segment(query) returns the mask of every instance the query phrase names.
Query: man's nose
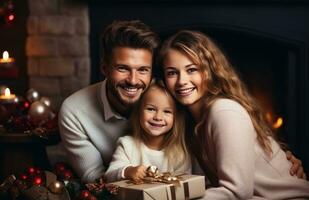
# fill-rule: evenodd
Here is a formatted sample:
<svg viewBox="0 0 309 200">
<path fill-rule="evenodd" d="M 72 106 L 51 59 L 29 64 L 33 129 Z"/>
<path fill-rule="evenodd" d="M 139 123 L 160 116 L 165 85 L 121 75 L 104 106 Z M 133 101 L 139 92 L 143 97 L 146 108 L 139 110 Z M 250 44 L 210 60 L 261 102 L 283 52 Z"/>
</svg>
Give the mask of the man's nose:
<svg viewBox="0 0 309 200">
<path fill-rule="evenodd" d="M 133 71 L 131 72 L 130 73 L 128 79 L 127 79 L 130 84 L 133 85 L 137 84 L 137 75 L 138 77 L 137 72 Z"/>
</svg>

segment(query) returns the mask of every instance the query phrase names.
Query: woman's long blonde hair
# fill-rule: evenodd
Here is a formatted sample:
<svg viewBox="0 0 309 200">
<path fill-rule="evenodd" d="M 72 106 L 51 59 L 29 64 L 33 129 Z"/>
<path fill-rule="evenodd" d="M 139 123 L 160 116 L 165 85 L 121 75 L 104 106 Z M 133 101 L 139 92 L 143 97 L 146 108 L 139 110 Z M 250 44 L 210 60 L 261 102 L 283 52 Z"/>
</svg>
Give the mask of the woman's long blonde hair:
<svg viewBox="0 0 309 200">
<path fill-rule="evenodd" d="M 144 96 L 149 92 L 153 91 L 153 89 L 158 89 L 165 93 L 167 98 L 171 98 L 175 105 L 175 109 L 173 113 L 174 117 L 174 122 L 172 128 L 169 132 L 165 134 L 164 141 L 162 145 L 162 148 L 168 161 L 169 166 L 176 166 L 172 168 L 176 169 L 181 166 L 188 158 L 188 153 L 185 142 L 185 121 L 183 112 L 177 108 L 177 105 L 173 98 L 166 89 L 163 83 L 153 81 L 149 87 L 144 93 L 141 98 L 139 102 L 133 111 L 130 119 L 131 121 L 133 136 L 138 145 L 146 141 L 145 134 L 140 124 L 140 118 L 142 109 L 144 102 Z"/>
<path fill-rule="evenodd" d="M 224 54 L 212 40 L 201 32 L 195 31 L 184 30 L 175 34 L 164 42 L 159 53 L 158 61 L 158 65 L 163 66 L 164 57 L 169 49 L 174 49 L 186 55 L 190 60 L 203 69 L 204 75 L 205 86 L 207 89 L 203 98 L 205 98 L 204 105 L 207 110 L 217 98 L 226 98 L 234 100 L 241 104 L 246 109 L 250 116 L 254 127 L 257 133 L 257 140 L 267 154 L 271 154 L 272 153 L 269 136 L 273 136 L 272 132 L 263 115 L 260 108 L 251 96 Z M 206 113 L 203 113 L 202 117 L 195 127 L 195 133 L 198 134 L 199 127 L 205 123 L 207 119 Z M 203 137 L 202 133 L 199 137 Z"/>
</svg>

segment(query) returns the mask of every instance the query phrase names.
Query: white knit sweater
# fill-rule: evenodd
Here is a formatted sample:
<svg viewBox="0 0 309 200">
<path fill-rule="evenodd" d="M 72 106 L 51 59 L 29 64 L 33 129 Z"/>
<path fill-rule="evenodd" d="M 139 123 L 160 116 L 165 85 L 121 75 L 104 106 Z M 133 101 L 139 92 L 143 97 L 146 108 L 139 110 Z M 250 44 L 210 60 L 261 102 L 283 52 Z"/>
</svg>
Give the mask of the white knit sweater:
<svg viewBox="0 0 309 200">
<path fill-rule="evenodd" d="M 59 114 L 59 123 L 60 133 L 64 147 L 67 151 L 69 162 L 78 175 L 85 182 L 93 181 L 104 173 L 111 159 L 118 138 L 124 134 L 128 125 L 128 121 L 113 111 L 108 102 L 106 96 L 106 80 L 83 89 L 73 94 L 64 101 Z"/>
<path fill-rule="evenodd" d="M 137 145 L 132 136 L 125 136 L 120 138 L 119 138 L 117 147 L 115 153 L 113 154 L 113 158 L 108 169 L 105 174 L 107 178 L 108 182 L 118 181 L 124 178 L 124 169 L 129 166 L 136 166 L 141 165 L 148 166 L 152 165 L 157 166 L 160 172 L 173 172 L 186 173 L 191 174 L 191 161 L 189 155 L 188 156 L 184 163 L 178 166 L 170 166 L 165 156 L 164 151 L 153 150 L 149 148 L 144 144 Z"/>
</svg>

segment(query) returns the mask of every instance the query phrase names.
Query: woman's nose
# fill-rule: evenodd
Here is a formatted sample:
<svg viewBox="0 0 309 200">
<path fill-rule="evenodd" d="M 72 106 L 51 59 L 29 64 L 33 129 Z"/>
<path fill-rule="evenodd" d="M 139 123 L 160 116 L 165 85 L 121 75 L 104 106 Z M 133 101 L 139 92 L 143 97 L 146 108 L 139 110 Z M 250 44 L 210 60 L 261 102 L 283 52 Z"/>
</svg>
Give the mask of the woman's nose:
<svg viewBox="0 0 309 200">
<path fill-rule="evenodd" d="M 178 80 L 177 81 L 179 85 L 186 85 L 188 82 L 188 77 L 186 73 L 184 72 L 180 72 L 178 78 Z"/>
</svg>

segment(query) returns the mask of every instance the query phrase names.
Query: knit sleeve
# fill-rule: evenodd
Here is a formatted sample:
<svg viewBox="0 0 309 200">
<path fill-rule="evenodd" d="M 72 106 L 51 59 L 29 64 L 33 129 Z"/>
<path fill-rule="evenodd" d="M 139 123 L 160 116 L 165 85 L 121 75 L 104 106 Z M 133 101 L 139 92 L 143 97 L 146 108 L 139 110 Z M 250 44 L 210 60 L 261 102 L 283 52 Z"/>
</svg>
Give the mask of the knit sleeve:
<svg viewBox="0 0 309 200">
<path fill-rule="evenodd" d="M 133 156 L 138 156 L 133 154 L 133 149 L 135 149 L 136 145 L 134 142 L 132 137 L 128 136 L 124 136 L 124 137 L 119 138 L 117 143 L 117 147 L 113 155 L 113 157 L 108 169 L 107 170 L 105 174 L 106 177 L 108 182 L 111 182 L 118 181 L 124 178 L 123 172 L 125 168 L 126 168 L 133 165 L 133 161 L 132 163 L 131 158 Z M 138 152 L 134 151 L 136 155 L 136 153 Z"/>
<path fill-rule="evenodd" d="M 215 159 L 214 163 L 218 178 L 219 187 L 214 188 L 210 188 L 206 190 L 204 199 L 249 199 L 253 197 L 254 187 L 254 171 L 255 155 L 254 148 L 256 133 L 250 118 L 245 109 L 235 102 L 232 102 L 231 107 L 220 109 L 220 103 L 217 105 L 219 109 L 211 109 L 208 126 L 206 127 L 208 135 L 209 141 L 214 149 Z"/>
<path fill-rule="evenodd" d="M 80 178 L 85 182 L 91 182 L 98 178 L 102 176 L 105 170 L 104 167 L 100 152 L 97 149 L 90 141 L 87 134 L 79 120 L 76 113 L 71 110 L 64 102 L 61 108 L 59 115 L 59 127 L 61 139 L 64 146 L 65 147 L 70 164 Z"/>
</svg>

